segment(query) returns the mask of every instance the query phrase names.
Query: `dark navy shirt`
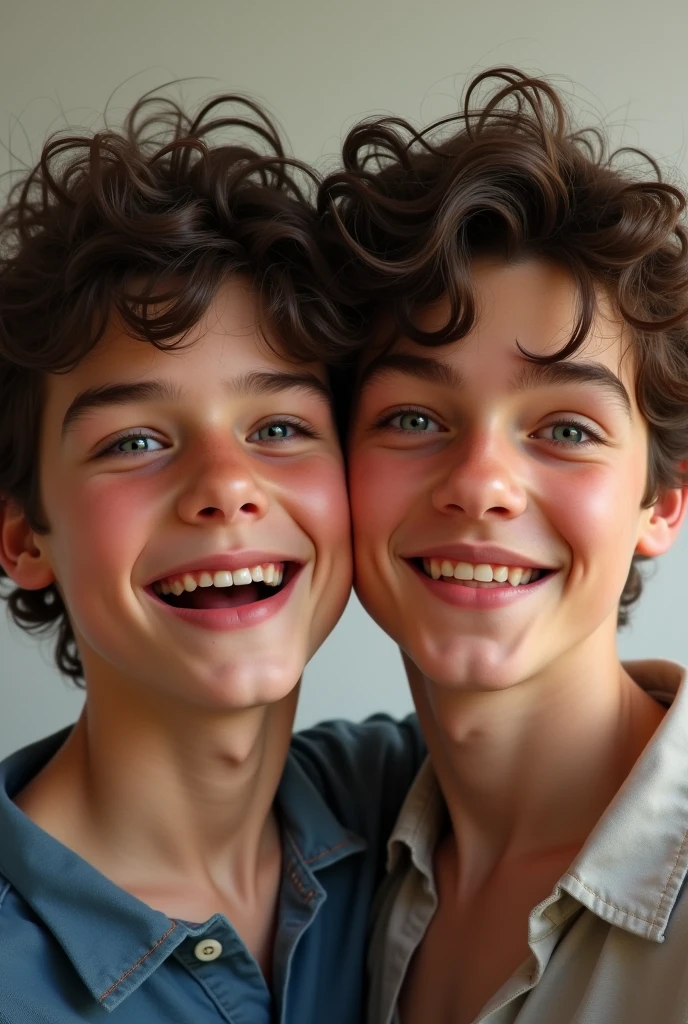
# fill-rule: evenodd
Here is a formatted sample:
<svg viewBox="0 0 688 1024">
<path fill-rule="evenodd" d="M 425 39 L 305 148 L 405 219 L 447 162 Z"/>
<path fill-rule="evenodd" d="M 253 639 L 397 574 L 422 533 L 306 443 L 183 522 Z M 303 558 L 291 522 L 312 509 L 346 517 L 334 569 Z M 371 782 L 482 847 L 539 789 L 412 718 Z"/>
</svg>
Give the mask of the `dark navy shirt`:
<svg viewBox="0 0 688 1024">
<path fill-rule="evenodd" d="M 275 804 L 283 835 L 283 863 L 271 989 L 228 919 L 219 913 L 199 925 L 173 920 L 124 891 L 26 817 L 10 799 L 46 764 L 67 736 L 67 730 L 13 754 L 0 765 L 0 1024 L 73 1024 L 77 1021 L 148 1024 L 360 1024 L 364 1017 L 365 946 L 370 903 L 384 867 L 385 845 L 401 803 L 425 754 L 415 718 L 398 723 L 379 715 L 362 724 L 329 723 L 294 736 Z"/>
</svg>

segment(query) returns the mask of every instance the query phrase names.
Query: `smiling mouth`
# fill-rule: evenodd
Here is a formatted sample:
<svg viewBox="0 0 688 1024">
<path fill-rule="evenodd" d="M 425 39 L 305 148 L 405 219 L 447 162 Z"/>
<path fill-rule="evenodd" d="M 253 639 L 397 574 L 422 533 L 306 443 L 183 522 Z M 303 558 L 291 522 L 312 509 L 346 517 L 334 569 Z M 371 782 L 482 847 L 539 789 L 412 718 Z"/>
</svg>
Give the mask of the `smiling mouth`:
<svg viewBox="0 0 688 1024">
<path fill-rule="evenodd" d="M 170 607 L 197 610 L 231 609 L 264 601 L 280 592 L 298 572 L 300 565 L 295 562 L 280 562 L 253 566 L 234 570 L 195 571 L 163 578 L 152 584 L 151 589 L 156 596 Z"/>
<path fill-rule="evenodd" d="M 525 587 L 553 574 L 554 569 L 500 565 L 484 563 L 475 564 L 447 559 L 421 557 L 408 559 L 416 568 L 431 579 L 476 589 L 489 589 L 509 587 Z"/>
</svg>

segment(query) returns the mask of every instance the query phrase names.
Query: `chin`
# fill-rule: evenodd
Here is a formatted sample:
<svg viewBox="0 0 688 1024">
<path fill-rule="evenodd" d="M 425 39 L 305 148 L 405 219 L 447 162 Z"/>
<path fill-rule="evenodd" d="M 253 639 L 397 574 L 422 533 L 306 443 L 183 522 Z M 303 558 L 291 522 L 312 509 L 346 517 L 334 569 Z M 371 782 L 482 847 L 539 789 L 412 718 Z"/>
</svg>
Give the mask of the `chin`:
<svg viewBox="0 0 688 1024">
<path fill-rule="evenodd" d="M 233 662 L 216 668 L 212 675 L 201 683 L 199 690 L 217 710 L 240 710 L 277 704 L 297 691 L 305 662 L 305 658 L 265 657 L 252 660 L 249 664 Z"/>
<path fill-rule="evenodd" d="M 422 675 L 435 686 L 459 692 L 488 692 L 505 690 L 517 684 L 529 675 L 514 651 L 505 650 L 503 645 L 493 641 L 473 637 L 462 639 L 453 637 L 443 642 L 434 637 L 432 641 L 419 641 L 403 644 L 403 650 Z"/>
</svg>

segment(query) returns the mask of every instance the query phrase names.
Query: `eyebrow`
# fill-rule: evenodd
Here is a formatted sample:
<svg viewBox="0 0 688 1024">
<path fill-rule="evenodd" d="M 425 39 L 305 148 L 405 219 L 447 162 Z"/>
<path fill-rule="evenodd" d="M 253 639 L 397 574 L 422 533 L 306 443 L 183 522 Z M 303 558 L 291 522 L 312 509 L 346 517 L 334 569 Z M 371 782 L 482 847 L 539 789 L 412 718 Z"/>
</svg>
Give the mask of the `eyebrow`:
<svg viewBox="0 0 688 1024">
<path fill-rule="evenodd" d="M 92 410 L 104 407 L 133 404 L 149 401 L 161 401 L 172 403 L 180 401 L 183 392 L 180 386 L 164 380 L 156 379 L 136 382 L 116 383 L 86 389 L 77 395 L 70 404 L 64 416 L 61 431 L 62 439 L 82 419 Z M 258 397 L 293 390 L 301 391 L 328 403 L 333 399 L 330 388 L 314 374 L 307 372 L 276 371 L 253 371 L 226 382 L 226 389 L 230 396 L 236 398 Z"/>
<path fill-rule="evenodd" d="M 600 363 L 564 361 L 549 363 L 531 363 L 520 372 L 513 382 L 515 390 L 527 390 L 540 386 L 565 386 L 573 384 L 592 386 L 609 395 L 622 409 L 629 418 L 632 414 L 632 405 L 630 396 L 624 384 L 612 370 Z"/>
<path fill-rule="evenodd" d="M 632 411 L 632 403 L 625 385 L 609 368 L 600 363 L 560 361 L 552 363 L 530 363 L 513 379 L 512 386 L 514 390 L 524 391 L 541 386 L 565 386 L 573 384 L 595 387 L 607 393 L 630 418 Z M 431 356 L 420 356 L 403 353 L 390 353 L 376 358 L 363 371 L 360 384 L 360 394 L 375 381 L 379 381 L 390 375 L 399 374 L 458 390 L 465 386 L 465 379 L 457 369 L 448 363 Z"/>
<path fill-rule="evenodd" d="M 361 393 L 374 382 L 378 382 L 388 376 L 399 374 L 413 377 L 420 380 L 458 390 L 464 385 L 464 378 L 457 369 L 450 364 L 430 356 L 425 357 L 404 353 L 387 353 L 376 358 L 364 369 L 360 379 L 360 389 Z"/>
<path fill-rule="evenodd" d="M 298 372 L 294 371 L 275 371 L 253 371 L 239 377 L 226 382 L 227 391 L 233 397 L 245 398 L 250 397 L 259 397 L 291 390 L 297 390 L 328 402 L 332 400 L 331 388 L 314 374 L 307 371 Z"/>
</svg>

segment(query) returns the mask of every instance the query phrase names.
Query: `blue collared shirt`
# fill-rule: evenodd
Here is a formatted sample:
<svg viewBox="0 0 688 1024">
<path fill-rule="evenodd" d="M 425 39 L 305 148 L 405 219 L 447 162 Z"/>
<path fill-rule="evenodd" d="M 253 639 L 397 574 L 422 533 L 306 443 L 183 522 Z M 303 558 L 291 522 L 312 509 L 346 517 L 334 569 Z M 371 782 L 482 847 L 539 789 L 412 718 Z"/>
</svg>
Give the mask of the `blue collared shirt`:
<svg viewBox="0 0 688 1024">
<path fill-rule="evenodd" d="M 0 1024 L 74 1024 L 78 1021 L 136 1024 L 359 1024 L 363 1020 L 366 934 L 370 902 L 384 868 L 385 845 L 396 815 L 424 754 L 416 720 L 399 723 L 378 715 L 362 724 L 329 723 L 294 736 L 276 802 L 283 838 L 283 858 L 272 990 L 228 919 L 221 913 L 198 925 L 168 918 L 112 883 L 88 863 L 37 826 L 11 800 L 48 761 L 66 738 L 67 730 L 17 752 L 0 764 Z"/>
</svg>

